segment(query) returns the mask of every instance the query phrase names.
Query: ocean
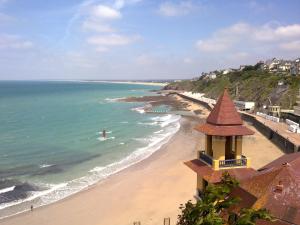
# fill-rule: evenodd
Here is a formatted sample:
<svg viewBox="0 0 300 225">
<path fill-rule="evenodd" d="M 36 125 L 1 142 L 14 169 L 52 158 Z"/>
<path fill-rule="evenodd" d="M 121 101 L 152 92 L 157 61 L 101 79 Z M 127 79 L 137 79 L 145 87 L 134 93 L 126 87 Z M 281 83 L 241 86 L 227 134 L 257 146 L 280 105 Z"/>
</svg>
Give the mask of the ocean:
<svg viewBox="0 0 300 225">
<path fill-rule="evenodd" d="M 180 116 L 172 115 L 158 115 L 144 113 L 145 103 L 131 103 L 118 101 L 119 99 L 134 96 L 156 95 L 149 90 L 161 88 L 156 86 L 108 83 L 51 81 L 47 82 L 33 81 L 0 81 L 0 218 L 5 217 L 29 210 L 31 205 L 36 207 L 52 203 L 83 190 L 96 183 L 148 157 L 156 151 L 178 131 L 180 126 L 179 122 Z M 104 140 L 101 136 L 105 128 L 108 137 Z"/>
</svg>

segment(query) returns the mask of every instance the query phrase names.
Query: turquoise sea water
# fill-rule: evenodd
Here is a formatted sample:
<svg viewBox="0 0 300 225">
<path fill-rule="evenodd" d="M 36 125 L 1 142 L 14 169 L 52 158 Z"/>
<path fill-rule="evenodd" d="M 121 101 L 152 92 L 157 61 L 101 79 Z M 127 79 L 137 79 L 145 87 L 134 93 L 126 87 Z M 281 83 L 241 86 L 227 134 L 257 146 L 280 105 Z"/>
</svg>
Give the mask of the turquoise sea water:
<svg viewBox="0 0 300 225">
<path fill-rule="evenodd" d="M 1 81 L 0 87 L 0 218 L 28 210 L 32 204 L 36 207 L 54 202 L 84 189 L 98 181 L 146 158 L 154 152 L 174 134 L 179 128 L 179 117 L 171 115 L 152 115 L 143 113 L 144 103 L 128 103 L 116 101 L 120 98 L 131 96 L 153 95 L 150 90 L 160 88 L 152 86 L 104 83 L 72 82 L 21 82 Z M 107 131 L 107 139 L 100 138 L 103 128 Z"/>
</svg>

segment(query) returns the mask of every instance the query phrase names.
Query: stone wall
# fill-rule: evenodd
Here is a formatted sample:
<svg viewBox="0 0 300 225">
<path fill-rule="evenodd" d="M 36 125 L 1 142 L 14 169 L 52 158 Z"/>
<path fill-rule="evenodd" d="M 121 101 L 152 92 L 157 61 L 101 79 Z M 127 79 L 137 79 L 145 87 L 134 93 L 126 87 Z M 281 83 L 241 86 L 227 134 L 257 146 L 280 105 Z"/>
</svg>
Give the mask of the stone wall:
<svg viewBox="0 0 300 225">
<path fill-rule="evenodd" d="M 260 132 L 277 146 L 284 152 L 287 153 L 291 153 L 299 151 L 299 146 L 294 145 L 293 143 L 286 138 L 282 136 L 278 133 L 265 125 L 261 122 L 257 120 L 256 119 L 255 117 L 247 114 L 241 114 L 242 119 L 246 121 L 247 122 L 249 122 Z"/>
</svg>

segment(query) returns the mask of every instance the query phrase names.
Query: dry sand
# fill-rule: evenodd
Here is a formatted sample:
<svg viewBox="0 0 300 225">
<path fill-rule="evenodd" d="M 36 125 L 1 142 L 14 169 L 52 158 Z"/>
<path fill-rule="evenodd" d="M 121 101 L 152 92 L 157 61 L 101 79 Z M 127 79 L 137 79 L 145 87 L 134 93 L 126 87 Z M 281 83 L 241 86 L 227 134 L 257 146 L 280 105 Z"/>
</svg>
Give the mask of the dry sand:
<svg viewBox="0 0 300 225">
<path fill-rule="evenodd" d="M 204 145 L 204 140 L 203 135 L 193 130 L 194 126 L 199 123 L 199 119 L 195 120 L 183 118 L 181 121 L 182 126 L 179 132 L 162 148 L 147 159 L 117 174 L 110 177 L 87 190 L 81 192 L 59 202 L 43 207 L 38 208 L 31 212 L 24 213 L 19 215 L 2 220 L 0 224 L 7 225 L 19 225 L 23 224 L 38 225 L 132 225 L 134 221 L 141 221 L 141 225 L 156 225 L 163 224 L 163 218 L 170 217 L 172 225 L 176 225 L 176 219 L 179 212 L 178 208 L 180 204 L 192 199 L 195 192 L 196 180 L 196 175 L 182 163 L 196 157 L 196 149 L 203 149 Z M 252 158 L 252 164 L 254 168 L 258 168 L 284 154 L 279 149 L 261 134 L 255 130 L 252 126 L 247 125 L 257 133 L 254 136 L 245 138 L 244 153 L 247 156 Z M 193 110 L 202 109 L 207 114 L 204 108 L 196 104 L 189 102 Z"/>
<path fill-rule="evenodd" d="M 276 159 L 283 155 L 284 153 L 274 144 L 263 135 L 254 127 L 248 123 L 244 122 L 245 125 L 249 128 L 255 132 L 255 134 L 251 136 L 247 136 L 243 138 L 243 154 L 248 157 L 251 158 L 251 167 L 255 169 L 258 169 L 262 167 L 275 159 Z"/>
</svg>

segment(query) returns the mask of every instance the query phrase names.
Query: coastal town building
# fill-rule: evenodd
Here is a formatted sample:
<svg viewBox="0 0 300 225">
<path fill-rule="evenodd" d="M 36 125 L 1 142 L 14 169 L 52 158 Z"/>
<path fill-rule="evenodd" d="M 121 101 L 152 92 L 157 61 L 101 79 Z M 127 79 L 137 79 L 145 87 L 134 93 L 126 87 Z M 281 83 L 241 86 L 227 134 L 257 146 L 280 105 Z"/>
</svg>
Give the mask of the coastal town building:
<svg viewBox="0 0 300 225">
<path fill-rule="evenodd" d="M 241 101 L 235 100 L 234 102 L 235 106 L 239 109 L 237 110 L 244 111 L 253 111 L 255 107 L 255 102 L 245 101 Z"/>
<path fill-rule="evenodd" d="M 299 58 L 294 60 L 286 60 L 274 58 L 270 60 L 266 60 L 263 64 L 263 69 L 270 72 L 277 73 L 287 74 L 294 75 L 299 75 L 300 73 L 300 60 Z"/>
<path fill-rule="evenodd" d="M 226 89 L 219 98 L 215 106 L 207 118 L 206 123 L 198 125 L 195 129 L 205 134 L 205 150 L 200 150 L 196 159 L 184 163 L 197 174 L 197 183 L 196 187 L 197 193 L 195 197 L 201 200 L 201 195 L 208 184 L 212 184 L 220 182 L 220 178 L 225 171 L 236 178 L 240 182 L 240 186 L 232 191 L 231 195 L 241 198 L 241 200 L 236 208 L 267 208 L 275 219 L 275 222 L 258 221 L 258 225 L 265 225 L 269 224 L 278 225 L 283 225 L 300 224 L 300 152 L 284 155 L 256 171 L 251 166 L 251 159 L 243 156 L 242 147 L 243 136 L 255 134 L 254 132 L 244 126 L 240 116 L 236 110 L 232 101 Z"/>
<path fill-rule="evenodd" d="M 291 75 L 295 76 L 300 75 L 300 58 L 298 58 L 294 60 L 287 60 L 281 59 L 274 58 L 264 61 L 261 60 L 256 63 L 255 68 L 257 69 L 266 71 L 277 74 L 290 75 Z M 201 73 L 201 77 L 205 79 L 215 79 L 218 75 L 219 74 L 226 75 L 232 72 L 242 71 L 248 68 L 254 67 L 255 66 L 247 65 L 240 65 L 238 69 L 230 68 L 217 71 L 212 71 L 204 73 L 205 72 Z"/>
</svg>

